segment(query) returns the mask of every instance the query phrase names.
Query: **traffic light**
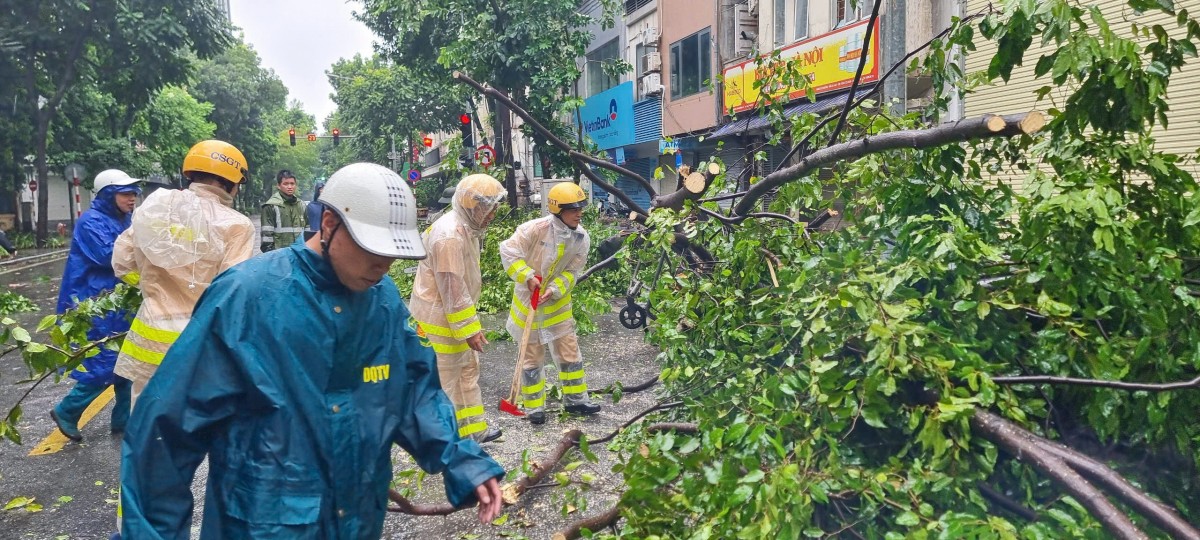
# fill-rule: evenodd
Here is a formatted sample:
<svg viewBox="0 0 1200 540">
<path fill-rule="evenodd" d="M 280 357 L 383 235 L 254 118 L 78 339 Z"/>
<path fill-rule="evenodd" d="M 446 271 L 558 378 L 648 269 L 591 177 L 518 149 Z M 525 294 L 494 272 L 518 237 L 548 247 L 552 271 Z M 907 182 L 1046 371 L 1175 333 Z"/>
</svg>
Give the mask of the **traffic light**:
<svg viewBox="0 0 1200 540">
<path fill-rule="evenodd" d="M 296 143 L 296 132 L 294 128 L 290 128 L 292 129 L 289 129 L 289 133 L 290 145 L 295 147 Z"/>
<path fill-rule="evenodd" d="M 311 142 L 315 142 L 317 140 L 317 136 L 315 133 L 311 132 L 307 134 L 307 140 Z"/>
<path fill-rule="evenodd" d="M 333 143 L 335 147 L 339 145 L 340 141 L 340 130 L 337 128 L 333 128 L 332 131 Z"/>
<path fill-rule="evenodd" d="M 423 146 L 428 147 L 432 147 L 433 143 L 432 137 L 426 136 L 422 138 L 422 142 Z"/>
<path fill-rule="evenodd" d="M 459 118 L 459 125 L 462 136 L 462 144 L 464 148 L 474 148 L 475 145 L 473 137 L 472 121 L 472 117 L 470 113 L 462 113 Z"/>
</svg>

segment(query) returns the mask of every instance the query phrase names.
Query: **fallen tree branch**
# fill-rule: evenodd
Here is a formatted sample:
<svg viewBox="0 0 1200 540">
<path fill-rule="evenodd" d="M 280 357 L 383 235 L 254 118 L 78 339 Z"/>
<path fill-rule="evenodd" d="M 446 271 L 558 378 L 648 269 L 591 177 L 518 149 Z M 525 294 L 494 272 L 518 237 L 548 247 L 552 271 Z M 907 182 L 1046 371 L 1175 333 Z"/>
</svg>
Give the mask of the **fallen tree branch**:
<svg viewBox="0 0 1200 540">
<path fill-rule="evenodd" d="M 462 510 L 468 509 L 468 507 L 456 508 L 448 503 L 434 504 L 418 504 L 412 502 L 395 490 L 389 489 L 388 496 L 390 501 L 396 504 L 393 506 L 389 506 L 387 511 L 419 516 L 444 516 Z"/>
<path fill-rule="evenodd" d="M 1068 465 L 1104 488 L 1122 502 L 1146 518 L 1157 527 L 1170 534 L 1172 538 L 1200 539 L 1200 531 L 1182 518 L 1170 507 L 1150 497 L 1145 493 L 1131 484 L 1111 468 L 1092 458 L 1058 442 L 1046 440 L 1038 441 L 1041 448 L 1056 455 Z"/>
<path fill-rule="evenodd" d="M 680 189 L 666 195 L 654 197 L 651 208 L 668 208 L 677 210 L 683 207 L 685 201 L 700 199 L 711 185 L 713 181 L 721 172 L 720 165 L 710 161 L 705 172 L 692 172 L 686 176 Z"/>
<path fill-rule="evenodd" d="M 917 149 L 937 147 L 969 140 L 1015 136 L 1033 133 L 1040 130 L 1045 124 L 1045 117 L 1039 112 L 1003 116 L 986 115 L 929 128 L 904 130 L 883 133 L 831 146 L 812 153 L 796 164 L 773 172 L 749 188 L 733 209 L 732 215 L 747 215 L 760 198 L 779 186 L 806 175 L 812 171 L 834 163 L 850 163 L 869 155 L 885 151 L 904 148 Z"/>
<path fill-rule="evenodd" d="M 676 402 L 661 403 L 639 413 L 627 421 L 612 432 L 604 437 L 588 440 L 589 444 L 605 443 L 613 439 L 623 430 L 650 414 L 656 412 L 680 406 L 684 403 L 681 401 L 674 401 Z"/>
<path fill-rule="evenodd" d="M 522 107 L 517 104 L 506 94 L 492 87 L 483 85 L 462 72 L 454 72 L 452 77 L 471 87 L 481 94 L 491 97 L 502 103 L 548 141 L 569 155 L 579 168 L 595 182 L 596 176 L 585 163 L 591 163 L 628 177 L 642 185 L 652 197 L 656 195 L 656 191 L 650 182 L 643 177 L 622 167 L 580 152 L 552 132 L 535 119 Z M 601 180 L 599 185 L 608 192 L 619 198 L 630 208 L 645 216 L 646 211 L 630 199 L 620 190 Z"/>
<path fill-rule="evenodd" d="M 628 394 L 640 392 L 656 386 L 659 381 L 659 376 L 655 375 L 654 377 L 646 381 L 633 386 L 625 386 L 622 384 L 621 390 L 623 394 Z M 616 390 L 616 383 L 612 383 L 604 388 L 597 390 L 592 390 L 591 393 L 600 394 L 613 394 Z"/>
<path fill-rule="evenodd" d="M 1031 509 L 1000 492 L 991 486 L 984 482 L 977 482 L 976 486 L 984 497 L 991 501 L 1001 508 L 1010 512 L 1029 522 L 1037 521 L 1038 515 Z"/>
<path fill-rule="evenodd" d="M 1200 376 L 1187 381 L 1168 383 L 1135 383 L 1127 382 L 1052 376 L 1007 376 L 1003 377 L 992 377 L 992 381 L 1004 385 L 1035 384 L 1046 384 L 1100 387 L 1134 391 L 1159 392 L 1186 389 L 1200 388 Z"/>
<path fill-rule="evenodd" d="M 985 439 L 996 444 L 1018 460 L 1024 462 L 1046 476 L 1085 507 L 1115 538 L 1130 539 L 1147 539 L 1146 535 L 1098 489 L 1081 476 L 1056 454 L 1044 449 L 1039 443 L 1038 438 L 1021 427 L 985 410 L 976 409 L 970 419 L 972 429 Z"/>
<path fill-rule="evenodd" d="M 552 536 L 553 540 L 573 540 L 581 537 L 584 528 L 594 532 L 613 525 L 619 520 L 620 516 L 619 505 L 614 505 L 613 507 L 597 515 L 582 519 L 557 532 Z"/>
</svg>

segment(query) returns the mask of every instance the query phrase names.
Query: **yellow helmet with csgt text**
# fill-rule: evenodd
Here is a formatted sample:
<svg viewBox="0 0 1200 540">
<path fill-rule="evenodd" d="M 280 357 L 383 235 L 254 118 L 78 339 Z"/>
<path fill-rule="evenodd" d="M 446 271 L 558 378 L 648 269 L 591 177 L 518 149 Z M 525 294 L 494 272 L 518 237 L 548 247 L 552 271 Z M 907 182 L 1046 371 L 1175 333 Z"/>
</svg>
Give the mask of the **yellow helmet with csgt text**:
<svg viewBox="0 0 1200 540">
<path fill-rule="evenodd" d="M 182 170 L 184 177 L 191 179 L 192 172 L 200 172 L 212 174 L 235 184 L 239 184 L 246 181 L 248 177 L 248 165 L 244 156 L 237 148 L 226 142 L 218 140 L 206 140 L 195 144 L 184 158 Z"/>
<path fill-rule="evenodd" d="M 571 182 L 562 182 L 553 186 L 547 195 L 547 208 L 551 214 L 559 214 L 562 210 L 587 207 L 587 201 L 586 194 L 580 186 Z"/>
</svg>

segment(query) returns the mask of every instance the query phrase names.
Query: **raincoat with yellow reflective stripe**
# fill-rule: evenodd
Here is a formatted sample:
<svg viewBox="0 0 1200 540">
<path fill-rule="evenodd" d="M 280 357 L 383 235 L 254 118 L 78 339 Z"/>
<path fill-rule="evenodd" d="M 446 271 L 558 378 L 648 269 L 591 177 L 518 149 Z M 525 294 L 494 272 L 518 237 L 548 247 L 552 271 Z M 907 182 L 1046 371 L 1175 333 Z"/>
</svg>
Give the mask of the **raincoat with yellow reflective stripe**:
<svg viewBox="0 0 1200 540">
<path fill-rule="evenodd" d="M 452 354 L 467 351 L 466 339 L 483 330 L 475 307 L 481 291 L 480 251 L 484 231 L 483 224 L 490 209 L 483 209 L 483 216 L 475 216 L 468 209 L 460 208 L 457 192 L 453 210 L 439 218 L 425 233 L 423 239 L 427 255 L 419 264 L 414 282 L 410 307 L 413 316 L 421 325 L 436 352 Z"/>
<path fill-rule="evenodd" d="M 122 479 L 123 537 L 188 539 L 192 527 L 192 477 L 206 455 L 209 461 L 201 539 L 380 539 L 387 507 L 394 445 L 402 446 L 426 472 L 442 474 L 447 499 L 456 506 L 474 503 L 476 486 L 505 473 L 474 441 L 460 439 L 455 432 L 454 411 L 440 385 L 432 351 L 421 344 L 393 282 L 387 279 L 360 293 L 344 288 L 326 258 L 300 243 L 249 260 L 220 275 L 200 299 L 193 319 L 163 362 L 172 367 L 155 375 L 135 409 L 123 442 Z M 278 324 L 285 319 L 299 324 Z"/>
<path fill-rule="evenodd" d="M 530 308 L 531 295 L 525 284 L 528 278 L 537 275 L 542 277 L 542 294 L 549 296 L 539 306 L 529 338 L 529 344 L 548 343 L 576 331 L 571 302 L 571 291 L 575 285 L 575 276 L 585 267 L 591 239 L 583 226 L 571 229 L 553 214 L 521 224 L 510 238 L 500 243 L 499 249 L 502 263 L 509 277 L 514 280 L 514 292 L 506 327 L 511 335 L 520 337 L 524 330 L 524 322 Z"/>
<path fill-rule="evenodd" d="M 143 302 L 133 322 L 117 360 L 116 373 L 132 381 L 136 395 L 154 373 L 168 349 L 191 319 L 194 305 L 216 275 L 236 264 L 250 258 L 253 254 L 254 226 L 247 217 L 232 209 L 233 197 L 221 188 L 193 182 L 186 191 L 161 189 L 151 194 L 134 213 L 132 226 L 117 239 L 113 254 L 113 268 L 119 278 L 142 289 Z"/>
</svg>

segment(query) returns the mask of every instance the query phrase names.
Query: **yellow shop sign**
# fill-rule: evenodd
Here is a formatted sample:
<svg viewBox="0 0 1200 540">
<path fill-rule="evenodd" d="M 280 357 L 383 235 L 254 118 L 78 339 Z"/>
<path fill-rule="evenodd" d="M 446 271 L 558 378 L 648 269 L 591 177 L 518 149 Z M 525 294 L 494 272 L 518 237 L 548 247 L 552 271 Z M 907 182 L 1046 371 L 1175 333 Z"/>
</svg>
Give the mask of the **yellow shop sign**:
<svg viewBox="0 0 1200 540">
<path fill-rule="evenodd" d="M 818 94 L 846 89 L 851 86 L 860 59 L 868 21 L 864 20 L 823 35 L 793 44 L 780 50 L 781 62 L 793 61 L 800 73 L 808 79 L 813 90 Z M 755 82 L 768 76 L 771 68 L 765 63 L 769 59 L 768 55 L 727 68 L 724 72 L 724 110 L 739 113 L 754 108 L 764 90 L 771 89 L 756 88 Z M 868 58 L 860 83 L 869 83 L 877 81 L 879 77 L 878 21 L 867 52 Z M 802 87 L 792 86 L 771 90 L 768 95 L 778 99 L 786 94 L 787 101 L 802 96 L 806 93 Z M 761 67 L 757 64 L 760 60 L 765 62 Z"/>
</svg>

